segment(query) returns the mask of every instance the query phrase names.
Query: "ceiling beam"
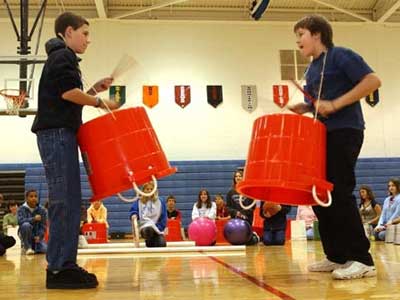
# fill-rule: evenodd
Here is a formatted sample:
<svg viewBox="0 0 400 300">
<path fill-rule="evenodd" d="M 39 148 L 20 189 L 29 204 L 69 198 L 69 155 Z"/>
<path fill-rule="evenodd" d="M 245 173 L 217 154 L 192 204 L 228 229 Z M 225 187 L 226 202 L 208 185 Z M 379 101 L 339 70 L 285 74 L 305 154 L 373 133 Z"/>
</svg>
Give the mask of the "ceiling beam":
<svg viewBox="0 0 400 300">
<path fill-rule="evenodd" d="M 377 17 L 377 23 L 383 23 L 395 13 L 396 10 L 400 8 L 400 0 L 397 0 L 393 5 L 386 10 L 385 10 L 383 6 L 379 11 L 378 9 L 376 13 Z"/>
<path fill-rule="evenodd" d="M 114 19 L 121 19 L 130 16 L 139 14 L 156 9 L 157 9 L 172 5 L 179 3 L 189 1 L 187 0 L 163 0 L 165 1 L 160 1 L 160 2 L 151 6 L 149 6 L 145 8 L 133 11 L 117 16 L 114 17 Z"/>
<path fill-rule="evenodd" d="M 358 14 L 352 12 L 346 9 L 341 8 L 335 5 L 328 3 L 325 2 L 321 0 L 310 0 L 321 5 L 332 8 L 333 9 L 341 12 L 348 15 L 352 16 L 356 18 L 364 21 L 369 23 L 372 22 L 371 20 Z"/>
<path fill-rule="evenodd" d="M 106 19 L 107 18 L 107 14 L 106 3 L 105 4 L 104 0 L 94 0 L 95 2 L 96 9 L 97 11 L 98 17 L 102 19 Z"/>
</svg>

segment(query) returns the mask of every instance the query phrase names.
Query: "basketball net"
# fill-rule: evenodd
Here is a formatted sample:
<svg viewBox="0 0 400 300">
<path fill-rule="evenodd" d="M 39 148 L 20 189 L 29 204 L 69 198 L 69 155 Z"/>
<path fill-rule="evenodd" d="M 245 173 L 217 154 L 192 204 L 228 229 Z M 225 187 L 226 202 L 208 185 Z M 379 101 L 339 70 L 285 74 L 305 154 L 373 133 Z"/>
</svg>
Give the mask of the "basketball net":
<svg viewBox="0 0 400 300">
<path fill-rule="evenodd" d="M 25 100 L 26 93 L 17 89 L 2 89 L 4 90 L 0 90 L 0 94 L 4 99 L 7 105 L 6 108 L 6 112 L 11 115 L 18 115 L 20 108 L 23 104 Z"/>
</svg>

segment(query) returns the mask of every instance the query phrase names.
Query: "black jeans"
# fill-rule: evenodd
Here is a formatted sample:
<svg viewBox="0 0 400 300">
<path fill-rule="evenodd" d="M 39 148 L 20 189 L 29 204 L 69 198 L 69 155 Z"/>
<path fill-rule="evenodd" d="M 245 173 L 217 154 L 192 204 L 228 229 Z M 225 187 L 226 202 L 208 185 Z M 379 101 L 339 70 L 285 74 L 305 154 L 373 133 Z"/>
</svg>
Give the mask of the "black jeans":
<svg viewBox="0 0 400 300">
<path fill-rule="evenodd" d="M 358 209 L 355 196 L 353 194 L 356 182 L 354 169 L 363 141 L 363 131 L 354 129 L 347 128 L 345 129 L 336 130 L 327 133 L 327 179 L 334 184 L 334 189 L 332 193 L 332 205 L 326 208 L 318 206 L 313 207 L 315 213 L 319 221 L 319 230 L 324 251 L 328 259 L 334 262 L 343 264 L 347 261 L 357 261 L 367 265 L 374 265 L 373 260 L 369 252 L 370 243 L 365 234 Z"/>
<path fill-rule="evenodd" d="M 164 237 L 164 235 L 160 234 L 160 235 L 151 227 L 145 227 L 141 229 L 141 236 L 145 239 L 145 243 L 146 247 L 166 247 L 166 241 Z"/>
</svg>

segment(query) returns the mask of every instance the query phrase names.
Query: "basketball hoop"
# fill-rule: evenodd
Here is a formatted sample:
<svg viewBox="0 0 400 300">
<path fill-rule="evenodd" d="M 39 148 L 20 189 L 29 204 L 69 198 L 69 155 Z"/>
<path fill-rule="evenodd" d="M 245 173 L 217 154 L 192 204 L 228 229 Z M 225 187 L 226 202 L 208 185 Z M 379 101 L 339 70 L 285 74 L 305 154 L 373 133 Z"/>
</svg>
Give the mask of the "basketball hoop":
<svg viewBox="0 0 400 300">
<path fill-rule="evenodd" d="M 20 109 L 23 104 L 24 104 L 25 100 L 26 93 L 17 89 L 2 89 L 4 90 L 0 90 L 0 95 L 3 96 L 4 100 L 5 100 L 7 105 L 6 112 L 11 115 L 18 115 Z"/>
</svg>

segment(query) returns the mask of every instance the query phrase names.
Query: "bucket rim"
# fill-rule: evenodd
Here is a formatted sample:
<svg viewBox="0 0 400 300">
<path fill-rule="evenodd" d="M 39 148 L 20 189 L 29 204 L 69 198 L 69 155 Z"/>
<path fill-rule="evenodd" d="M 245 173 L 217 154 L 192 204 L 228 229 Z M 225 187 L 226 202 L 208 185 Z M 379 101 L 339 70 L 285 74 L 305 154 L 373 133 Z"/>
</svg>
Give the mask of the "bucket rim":
<svg viewBox="0 0 400 300">
<path fill-rule="evenodd" d="M 252 199 L 277 203 L 281 204 L 296 205 L 318 205 L 312 197 L 312 188 L 315 184 L 317 188 L 317 195 L 323 198 L 326 203 L 325 195 L 323 190 L 331 192 L 333 189 L 333 184 L 327 181 L 322 180 L 318 180 L 318 184 L 315 182 L 307 184 L 303 184 L 296 182 L 283 182 L 276 180 L 243 180 L 237 184 L 237 191 L 241 194 Z M 275 200 L 273 197 L 268 199 L 253 195 L 246 190 L 251 189 L 255 188 L 262 188 L 270 191 L 268 192 L 274 195 L 274 197 L 279 194 L 278 190 L 282 190 L 282 194 L 289 194 L 293 195 L 293 200 Z M 305 198 L 309 199 L 306 202 Z M 300 201 L 301 198 L 304 201 Z"/>
</svg>

